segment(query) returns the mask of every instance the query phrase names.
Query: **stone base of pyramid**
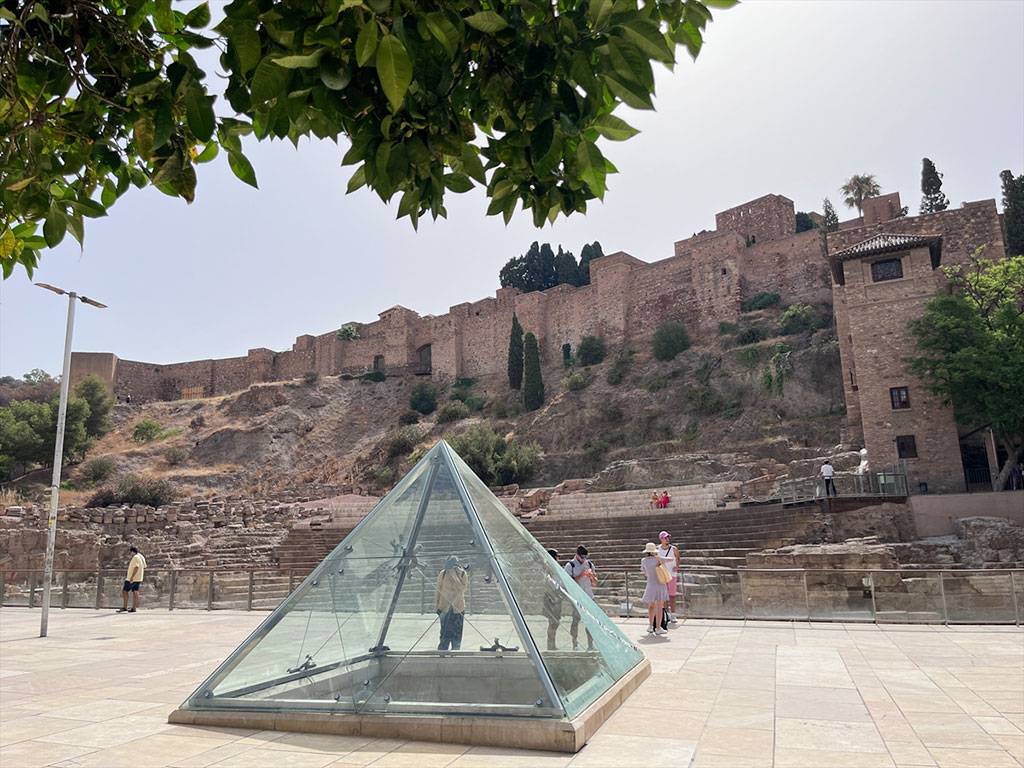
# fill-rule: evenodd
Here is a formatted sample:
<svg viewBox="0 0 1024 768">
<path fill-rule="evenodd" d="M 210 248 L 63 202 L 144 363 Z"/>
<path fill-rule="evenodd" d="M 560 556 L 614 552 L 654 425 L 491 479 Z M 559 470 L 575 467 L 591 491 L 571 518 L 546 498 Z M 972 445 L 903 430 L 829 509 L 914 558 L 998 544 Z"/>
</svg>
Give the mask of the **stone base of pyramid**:
<svg viewBox="0 0 1024 768">
<path fill-rule="evenodd" d="M 412 740 L 486 746 L 494 746 L 573 753 L 578 752 L 625 700 L 650 675 L 650 662 L 645 658 L 578 716 L 572 720 L 489 716 L 354 714 L 293 711 L 278 713 L 265 711 L 178 709 L 170 714 L 168 722 L 173 724 L 222 727 Z"/>
</svg>

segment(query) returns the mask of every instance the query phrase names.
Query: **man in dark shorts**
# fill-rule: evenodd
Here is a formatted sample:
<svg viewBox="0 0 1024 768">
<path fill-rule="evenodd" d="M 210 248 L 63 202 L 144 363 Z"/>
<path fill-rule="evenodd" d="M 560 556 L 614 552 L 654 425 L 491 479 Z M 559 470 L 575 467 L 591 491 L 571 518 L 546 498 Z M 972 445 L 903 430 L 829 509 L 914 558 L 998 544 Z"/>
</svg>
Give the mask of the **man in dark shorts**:
<svg viewBox="0 0 1024 768">
<path fill-rule="evenodd" d="M 143 556 L 136 547 L 132 546 L 130 550 L 132 555 L 123 586 L 123 607 L 116 612 L 134 612 L 138 609 L 139 597 L 139 590 L 143 581 L 146 562 Z M 132 596 L 132 607 L 128 609 L 128 598 L 130 592 Z"/>
</svg>

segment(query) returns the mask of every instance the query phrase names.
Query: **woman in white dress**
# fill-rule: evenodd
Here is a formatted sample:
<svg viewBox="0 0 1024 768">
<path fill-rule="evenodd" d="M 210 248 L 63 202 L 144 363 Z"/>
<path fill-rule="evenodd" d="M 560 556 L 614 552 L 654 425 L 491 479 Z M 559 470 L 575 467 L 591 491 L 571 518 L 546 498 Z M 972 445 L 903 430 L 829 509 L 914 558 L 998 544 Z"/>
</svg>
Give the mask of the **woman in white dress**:
<svg viewBox="0 0 1024 768">
<path fill-rule="evenodd" d="M 663 607 L 668 598 L 668 589 L 658 578 L 657 571 L 660 561 L 656 545 L 652 542 L 648 542 L 645 546 L 641 563 L 641 570 L 646 578 L 646 587 L 641 599 L 647 605 L 649 622 L 648 633 L 659 635 L 667 634 L 666 630 L 660 628 L 660 623 Z"/>
</svg>

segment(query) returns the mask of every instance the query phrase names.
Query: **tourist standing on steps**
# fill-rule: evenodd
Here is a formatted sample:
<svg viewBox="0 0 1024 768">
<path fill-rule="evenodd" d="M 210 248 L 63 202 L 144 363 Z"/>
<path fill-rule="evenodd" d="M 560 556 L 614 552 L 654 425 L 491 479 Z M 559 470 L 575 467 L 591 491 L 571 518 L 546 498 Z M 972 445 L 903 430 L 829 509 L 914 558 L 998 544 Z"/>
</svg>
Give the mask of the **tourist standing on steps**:
<svg viewBox="0 0 1024 768">
<path fill-rule="evenodd" d="M 557 650 L 556 639 L 557 631 L 560 625 L 562 609 L 562 597 L 557 584 L 547 586 L 543 598 L 543 613 L 547 620 L 547 650 L 552 651 Z M 548 548 L 547 552 L 557 564 L 558 558 L 558 550 Z"/>
<path fill-rule="evenodd" d="M 677 582 L 681 564 L 680 550 L 671 541 L 671 533 L 662 530 L 659 535 L 660 544 L 657 548 L 658 557 L 672 579 L 666 584 L 668 596 L 668 622 L 672 624 L 677 623 L 676 612 L 676 604 L 678 587 Z"/>
<path fill-rule="evenodd" d="M 835 472 L 830 460 L 826 460 L 819 471 L 824 481 L 824 489 L 826 497 L 829 496 L 837 496 L 833 478 Z"/>
<path fill-rule="evenodd" d="M 123 607 L 116 612 L 136 612 L 139 602 L 139 592 L 144 576 L 146 561 L 144 557 L 135 546 L 130 546 L 131 557 L 123 586 Z M 132 596 L 132 607 L 128 609 L 128 602 L 129 592 Z"/>
<path fill-rule="evenodd" d="M 592 600 L 594 596 L 593 588 L 597 583 L 596 568 L 588 558 L 588 550 L 584 545 L 578 545 L 574 558 L 565 565 L 564 569 Z M 570 626 L 570 633 L 574 650 L 578 650 L 578 630 L 581 618 L 579 613 L 574 607 L 572 622 Z M 585 628 L 588 644 L 587 650 L 594 650 L 592 637 L 589 631 Z"/>
<path fill-rule="evenodd" d="M 465 595 L 468 584 L 468 573 L 460 564 L 457 557 L 452 555 L 446 559 L 443 570 L 439 571 L 436 588 L 436 612 L 439 618 L 440 630 L 438 651 L 460 650 L 464 627 Z"/>
<path fill-rule="evenodd" d="M 666 584 L 662 582 L 658 575 L 658 570 L 661 565 L 657 547 L 653 542 L 648 542 L 645 547 L 641 564 L 641 570 L 646 578 L 646 588 L 640 600 L 647 604 L 649 625 L 647 634 L 664 635 L 668 632 L 660 626 L 662 612 L 669 595 Z"/>
</svg>

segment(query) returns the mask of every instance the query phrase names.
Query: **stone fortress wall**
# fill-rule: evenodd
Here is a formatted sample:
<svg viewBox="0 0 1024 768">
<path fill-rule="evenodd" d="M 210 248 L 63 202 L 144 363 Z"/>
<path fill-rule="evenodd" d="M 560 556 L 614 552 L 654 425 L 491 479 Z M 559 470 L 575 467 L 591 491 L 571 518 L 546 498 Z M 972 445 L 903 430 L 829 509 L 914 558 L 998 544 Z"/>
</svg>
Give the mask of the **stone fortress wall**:
<svg viewBox="0 0 1024 768">
<path fill-rule="evenodd" d="M 682 320 L 696 341 L 713 339 L 721 321 L 738 321 L 742 300 L 760 292 L 777 291 L 784 302 L 832 303 L 833 297 L 829 260 L 823 250 L 819 229 L 795 234 L 795 203 L 782 195 L 770 194 L 716 214 L 716 228 L 674 243 L 674 256 L 649 264 L 621 251 L 591 262 L 591 284 L 579 287 L 561 285 L 546 291 L 523 294 L 513 288 L 500 288 L 493 297 L 455 305 L 444 315 L 424 316 L 398 305 L 382 312 L 374 323 L 356 323 L 359 339 L 341 341 L 334 330 L 324 334 L 299 336 L 290 350 L 250 349 L 245 356 L 162 365 L 121 359 L 111 353 L 73 353 L 71 375 L 72 383 L 91 373 L 100 376 L 119 395 L 131 394 L 135 401 L 185 399 L 237 392 L 254 383 L 295 379 L 312 370 L 327 376 L 379 369 L 389 374 L 420 373 L 442 380 L 502 373 L 506 368 L 508 334 L 513 313 L 539 341 L 543 361 L 560 361 L 562 344 L 576 346 L 583 335 L 601 335 L 611 344 L 645 339 L 666 319 Z M 994 201 L 982 201 L 929 217 L 892 218 L 899 214 L 899 196 L 895 193 L 866 201 L 863 217 L 842 224 L 840 231 L 829 236 L 829 252 L 859 241 L 890 225 L 900 232 L 939 228 L 946 234 L 947 248 L 962 256 L 970 243 L 1002 241 Z M 851 410 L 857 410 L 856 398 L 847 392 Z"/>
</svg>

